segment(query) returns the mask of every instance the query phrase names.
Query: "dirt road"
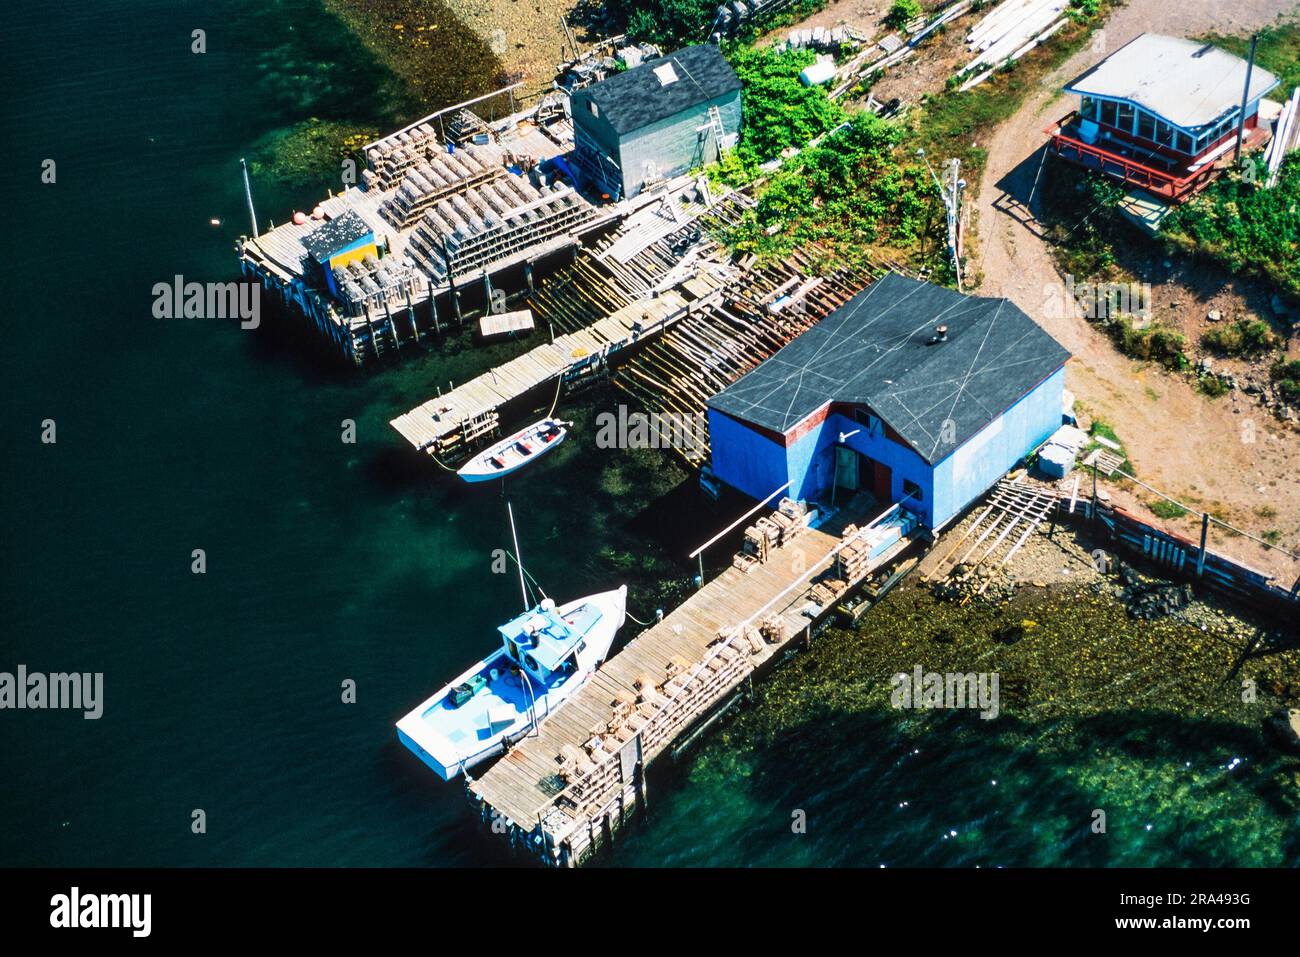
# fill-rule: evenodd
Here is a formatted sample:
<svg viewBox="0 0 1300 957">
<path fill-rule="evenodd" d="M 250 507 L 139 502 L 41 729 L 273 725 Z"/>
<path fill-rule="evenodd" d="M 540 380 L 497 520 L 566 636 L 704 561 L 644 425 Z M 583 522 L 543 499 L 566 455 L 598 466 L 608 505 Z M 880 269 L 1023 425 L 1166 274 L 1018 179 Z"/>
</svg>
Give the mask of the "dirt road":
<svg viewBox="0 0 1300 957">
<path fill-rule="evenodd" d="M 1123 440 L 1141 478 L 1190 504 L 1217 513 L 1254 534 L 1278 534 L 1282 545 L 1300 552 L 1300 434 L 1277 423 L 1249 398 L 1234 393 L 1214 401 L 1200 394 L 1184 379 L 1124 357 L 1074 309 L 1044 307 L 1045 302 L 1061 302 L 1059 273 L 1033 215 L 1033 189 L 1046 139 L 1042 129 L 1072 108 L 1060 86 L 1144 31 L 1191 36 L 1207 32 L 1240 33 L 1269 24 L 1281 14 L 1300 9 L 1293 0 L 1134 0 L 1116 11 L 1090 47 L 1079 52 L 1043 83 L 1041 92 L 994 132 L 977 202 L 978 250 L 972 271 L 983 274 L 982 294 L 1007 296 L 1037 320 L 1075 355 L 1067 370 L 1067 382 L 1086 412 L 1106 418 Z M 1240 538 L 1222 545 L 1222 550 L 1262 566 L 1276 566 L 1261 547 Z M 1186 533 L 1193 523 L 1191 517 L 1166 524 Z"/>
</svg>

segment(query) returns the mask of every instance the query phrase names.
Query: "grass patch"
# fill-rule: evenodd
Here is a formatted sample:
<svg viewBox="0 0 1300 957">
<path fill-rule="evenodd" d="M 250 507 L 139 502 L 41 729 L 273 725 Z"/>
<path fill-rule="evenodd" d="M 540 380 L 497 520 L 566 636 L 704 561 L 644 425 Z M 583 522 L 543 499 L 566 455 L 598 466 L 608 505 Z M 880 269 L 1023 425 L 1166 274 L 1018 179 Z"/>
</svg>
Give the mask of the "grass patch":
<svg viewBox="0 0 1300 957">
<path fill-rule="evenodd" d="M 796 247 L 814 242 L 823 243 L 836 258 L 847 263 L 869 256 L 874 247 L 886 246 L 919 261 L 927 248 L 933 258 L 943 253 L 941 204 L 926 168 L 908 160 L 899 147 L 902 129 L 866 112 L 854 114 L 843 129 L 785 163 L 767 182 L 755 207 L 721 237 L 734 251 L 755 253 L 768 259 L 786 256 Z"/>
<path fill-rule="evenodd" d="M 1265 320 L 1257 319 L 1241 319 L 1231 323 L 1212 327 L 1201 336 L 1202 345 L 1221 356 L 1233 356 L 1254 355 L 1274 351 L 1282 342 Z"/>
<path fill-rule="evenodd" d="M 1136 471 L 1123 448 L 1123 443 L 1111 425 L 1103 419 L 1098 417 L 1093 419 L 1088 429 L 1088 434 L 1093 438 L 1080 452 L 1080 460 L 1084 459 L 1095 450 L 1103 447 L 1114 453 L 1114 449 L 1096 440 L 1103 439 L 1120 448 L 1115 454 L 1121 456 L 1122 460 L 1119 469 L 1131 476 L 1136 476 Z"/>
<path fill-rule="evenodd" d="M 1196 384 L 1198 391 L 1211 398 L 1218 398 L 1228 393 L 1231 389 L 1223 380 L 1213 374 L 1198 376 Z"/>
<path fill-rule="evenodd" d="M 1222 175 L 1198 197 L 1172 211 L 1161 223 L 1161 233 L 1174 247 L 1191 254 L 1204 256 L 1225 266 L 1232 272 L 1264 279 L 1292 298 L 1300 298 L 1300 155 L 1292 154 L 1283 164 L 1277 185 L 1271 189 L 1262 188 L 1263 170 L 1262 158 L 1257 156 L 1247 161 L 1244 171 L 1233 171 Z"/>
<path fill-rule="evenodd" d="M 1159 518 L 1168 520 L 1182 517 L 1188 514 L 1187 510 L 1173 502 L 1162 498 L 1158 498 L 1147 502 L 1148 509 Z"/>
<path fill-rule="evenodd" d="M 1046 44 L 1031 51 L 1019 60 L 1003 68 L 981 84 L 965 92 L 950 91 L 924 97 L 920 110 L 913 112 L 912 140 L 937 161 L 959 158 L 971 190 L 976 191 L 987 157 L 987 151 L 979 142 L 986 141 L 993 128 L 1014 114 L 1027 98 L 1040 90 L 1042 78 L 1062 64 L 1085 44 L 1095 28 L 1102 24 L 1112 5 L 1111 0 L 1078 0 L 1072 5 L 1070 22 Z"/>
<path fill-rule="evenodd" d="M 1256 52 L 1256 63 L 1278 76 L 1281 95 L 1288 95 L 1300 82 L 1300 20 L 1295 19 L 1260 31 Z M 1197 39 L 1218 46 L 1245 59 L 1249 54 L 1249 36 L 1226 36 L 1215 34 L 1207 34 Z M 1276 90 L 1273 98 L 1279 98 Z"/>
<path fill-rule="evenodd" d="M 1171 327 L 1155 322 L 1138 327 L 1129 316 L 1119 315 L 1102 320 L 1100 324 L 1122 353 L 1130 358 L 1156 362 L 1173 371 L 1185 370 L 1190 364 L 1185 352 L 1186 340 L 1184 335 Z"/>
</svg>

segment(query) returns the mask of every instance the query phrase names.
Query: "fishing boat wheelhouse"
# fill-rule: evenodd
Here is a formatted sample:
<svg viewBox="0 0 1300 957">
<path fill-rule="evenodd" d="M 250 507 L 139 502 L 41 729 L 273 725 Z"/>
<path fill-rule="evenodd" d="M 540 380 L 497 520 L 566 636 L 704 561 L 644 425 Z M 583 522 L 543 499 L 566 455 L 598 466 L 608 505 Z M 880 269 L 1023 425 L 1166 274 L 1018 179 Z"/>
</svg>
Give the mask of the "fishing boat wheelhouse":
<svg viewBox="0 0 1300 957">
<path fill-rule="evenodd" d="M 1051 150 L 1063 158 L 1114 177 L 1172 203 L 1183 202 L 1205 186 L 1232 158 L 1240 116 L 1244 115 L 1243 150 L 1260 147 L 1270 136 L 1268 124 L 1260 121 L 1260 102 L 1278 83 L 1276 76 L 1255 65 L 1246 88 L 1248 62 L 1211 45 L 1157 34 L 1142 34 L 1065 86 L 1065 91 L 1080 96 L 1079 107 L 1048 129 Z"/>
</svg>

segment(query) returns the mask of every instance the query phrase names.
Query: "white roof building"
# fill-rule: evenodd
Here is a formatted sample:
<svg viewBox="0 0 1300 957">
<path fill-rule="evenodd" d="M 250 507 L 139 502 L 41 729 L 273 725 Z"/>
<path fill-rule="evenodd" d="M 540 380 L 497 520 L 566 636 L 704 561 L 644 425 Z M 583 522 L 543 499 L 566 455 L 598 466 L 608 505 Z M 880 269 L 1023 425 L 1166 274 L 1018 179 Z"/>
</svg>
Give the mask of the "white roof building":
<svg viewBox="0 0 1300 957">
<path fill-rule="evenodd" d="M 1188 132 L 1211 124 L 1240 107 L 1248 62 L 1214 46 L 1180 38 L 1144 33 L 1065 86 L 1067 92 L 1130 102 Z M 1251 75 L 1248 105 L 1257 100 L 1278 84 L 1278 78 L 1256 65 Z"/>
</svg>

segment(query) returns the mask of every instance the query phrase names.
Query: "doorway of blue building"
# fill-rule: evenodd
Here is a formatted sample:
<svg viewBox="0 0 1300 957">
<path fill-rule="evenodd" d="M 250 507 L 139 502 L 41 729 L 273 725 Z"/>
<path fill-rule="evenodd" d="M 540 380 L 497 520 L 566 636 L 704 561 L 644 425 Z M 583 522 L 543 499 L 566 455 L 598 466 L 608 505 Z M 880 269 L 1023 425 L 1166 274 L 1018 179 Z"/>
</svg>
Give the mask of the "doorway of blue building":
<svg viewBox="0 0 1300 957">
<path fill-rule="evenodd" d="M 837 488 L 852 492 L 863 491 L 870 492 L 878 502 L 890 502 L 892 483 L 892 468 L 844 445 L 836 445 L 835 450 L 835 472 L 834 483 Z"/>
</svg>

